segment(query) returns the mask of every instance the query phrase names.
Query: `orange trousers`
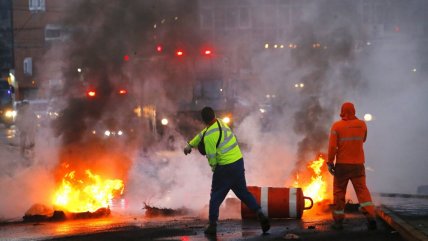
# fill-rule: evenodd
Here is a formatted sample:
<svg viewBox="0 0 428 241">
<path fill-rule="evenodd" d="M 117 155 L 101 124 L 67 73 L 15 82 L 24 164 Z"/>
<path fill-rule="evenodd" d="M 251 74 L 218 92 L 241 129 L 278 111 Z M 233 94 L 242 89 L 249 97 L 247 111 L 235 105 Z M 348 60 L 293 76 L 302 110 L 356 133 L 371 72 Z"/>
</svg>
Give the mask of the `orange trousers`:
<svg viewBox="0 0 428 241">
<path fill-rule="evenodd" d="M 333 219 L 337 222 L 343 222 L 345 215 L 344 211 L 345 207 L 345 198 L 347 186 L 349 181 L 351 181 L 357 196 L 360 206 L 360 211 L 365 215 L 367 219 L 375 219 L 375 208 L 372 202 L 371 196 L 369 191 L 366 185 L 365 168 L 363 164 L 360 165 L 356 164 L 336 164 L 335 169 L 334 181 L 333 186 L 334 203 L 333 214 Z"/>
</svg>

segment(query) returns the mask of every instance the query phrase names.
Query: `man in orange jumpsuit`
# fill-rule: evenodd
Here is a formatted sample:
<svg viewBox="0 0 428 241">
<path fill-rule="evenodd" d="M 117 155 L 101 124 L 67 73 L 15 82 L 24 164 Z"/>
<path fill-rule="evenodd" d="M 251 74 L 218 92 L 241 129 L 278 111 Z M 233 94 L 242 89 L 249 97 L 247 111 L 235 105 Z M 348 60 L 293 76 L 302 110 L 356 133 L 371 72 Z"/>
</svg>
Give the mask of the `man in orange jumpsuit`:
<svg viewBox="0 0 428 241">
<path fill-rule="evenodd" d="M 367 225 L 369 229 L 376 229 L 375 212 L 375 208 L 369 191 L 366 185 L 365 169 L 364 164 L 365 160 L 363 146 L 367 136 L 367 128 L 366 123 L 355 116 L 355 109 L 353 103 L 347 102 L 342 105 L 340 116 L 342 119 L 332 124 L 329 141 L 328 156 L 328 160 L 327 164 L 330 172 L 334 177 L 333 189 L 334 201 L 333 217 L 334 221 L 332 228 L 337 229 L 343 229 L 343 221 L 345 217 L 344 213 L 346 188 L 349 180 L 351 181 L 356 193 L 360 205 L 360 209 L 366 217 L 368 221 Z M 335 159 L 336 163 L 334 164 Z"/>
</svg>

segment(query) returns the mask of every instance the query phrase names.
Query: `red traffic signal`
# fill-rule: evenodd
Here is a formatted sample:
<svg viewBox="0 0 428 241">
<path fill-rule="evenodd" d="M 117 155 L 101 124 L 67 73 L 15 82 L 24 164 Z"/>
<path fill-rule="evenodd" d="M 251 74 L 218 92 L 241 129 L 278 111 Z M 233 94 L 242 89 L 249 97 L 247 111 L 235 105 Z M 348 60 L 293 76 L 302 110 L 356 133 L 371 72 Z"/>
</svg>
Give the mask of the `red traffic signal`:
<svg viewBox="0 0 428 241">
<path fill-rule="evenodd" d="M 123 95 L 127 94 L 127 90 L 125 89 L 121 89 L 118 91 L 119 95 Z"/>
<path fill-rule="evenodd" d="M 125 61 L 129 61 L 130 59 L 129 55 L 124 55 L 123 60 Z"/>
<path fill-rule="evenodd" d="M 205 49 L 203 52 L 204 55 L 211 55 L 212 54 L 212 50 L 208 49 Z"/>
<path fill-rule="evenodd" d="M 157 53 L 158 52 L 162 52 L 163 48 L 162 45 L 157 45 L 156 48 Z"/>
<path fill-rule="evenodd" d="M 87 94 L 88 97 L 92 98 L 96 97 L 96 91 L 94 90 L 88 90 L 86 94 Z"/>
<path fill-rule="evenodd" d="M 183 50 L 177 50 L 176 53 L 177 56 L 183 56 L 184 54 Z"/>
</svg>

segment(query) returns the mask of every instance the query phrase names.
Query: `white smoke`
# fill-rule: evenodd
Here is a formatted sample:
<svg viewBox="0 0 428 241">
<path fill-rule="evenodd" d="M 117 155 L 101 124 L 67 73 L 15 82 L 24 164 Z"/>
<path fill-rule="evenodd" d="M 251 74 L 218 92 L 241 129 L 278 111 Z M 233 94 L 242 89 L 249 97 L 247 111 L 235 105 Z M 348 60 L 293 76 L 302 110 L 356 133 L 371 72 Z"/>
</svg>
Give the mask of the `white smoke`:
<svg viewBox="0 0 428 241">
<path fill-rule="evenodd" d="M 426 172 L 428 122 L 426 112 L 427 94 L 426 70 L 420 69 L 427 60 L 419 49 L 425 47 L 404 33 L 399 33 L 403 38 L 391 43 L 371 40 L 362 35 L 350 9 L 356 9 L 351 2 L 340 5 L 330 5 L 323 1 L 301 6 L 301 17 L 292 20 L 296 28 L 288 30 L 289 41 L 298 44 L 297 50 L 284 48 L 284 54 L 270 55 L 263 47 L 264 43 L 249 43 L 238 35 L 233 43 L 260 44 L 260 49 L 250 52 L 255 78 L 237 83 L 238 94 L 252 109 L 249 115 L 238 122 L 234 129 L 243 151 L 248 185 L 265 186 L 284 186 L 294 170 L 314 156 L 317 151 L 325 152 L 328 132 L 333 121 L 339 119 L 338 112 L 343 101 L 354 101 L 359 119 L 366 113 L 374 115 L 374 120 L 368 123 L 368 138 L 365 145 L 367 166 L 373 171 L 367 171 L 367 181 L 372 192 L 390 192 L 415 193 L 417 185 L 428 184 Z M 177 208 L 184 206 L 198 210 L 208 204 L 211 179 L 211 171 L 205 158 L 195 152 L 185 157 L 181 149 L 189 137 L 176 136 L 175 151 L 165 151 L 165 140 L 151 147 L 146 141 L 131 157 L 132 163 L 125 192 L 132 210 L 139 212 L 145 202 L 154 206 Z M 0 189 L 7 194 L 0 197 L 0 219 L 21 216 L 35 202 L 50 203 L 49 195 L 53 188 L 52 168 L 56 165 L 59 140 L 51 137 L 51 133 L 46 131 L 45 138 L 37 140 L 35 160 L 31 165 L 27 166 L 16 159 L 16 152 L 5 149 L 1 150 L 3 160 L 0 164 Z M 118 69 L 130 71 L 140 101 L 152 101 L 169 110 L 178 109 L 179 101 L 170 99 L 171 93 L 162 89 L 171 84 L 177 87 L 177 96 L 186 101 L 191 99 L 191 81 L 170 76 L 157 69 L 147 67 L 139 69 Z M 87 46 L 74 46 L 78 51 L 70 58 L 62 57 L 63 62 L 46 58 L 44 62 L 46 69 L 59 69 L 53 65 L 60 65 L 62 69 L 54 78 L 65 78 L 71 74 L 63 66 L 78 67 L 75 63 L 90 64 L 93 68 L 104 69 L 105 59 L 96 63 L 89 62 L 104 54 L 107 45 L 120 57 L 124 53 L 111 46 L 120 46 L 124 39 L 114 31 L 125 26 L 115 24 L 106 29 L 86 36 Z M 80 23 L 81 18 L 88 22 L 96 23 L 93 28 L 102 28 L 111 23 L 100 11 L 97 16 L 86 16 L 83 10 L 80 15 L 71 16 L 74 23 Z M 275 99 L 270 98 L 274 110 L 269 112 L 270 126 L 266 129 L 261 123 L 258 104 L 266 103 L 266 94 L 275 94 Z M 138 26 L 139 21 L 152 28 L 152 20 L 159 21 L 159 16 L 140 17 L 139 11 L 133 12 L 132 2 L 127 1 L 128 5 L 123 5 L 131 19 L 138 20 L 133 27 Z M 322 54 L 309 50 L 313 43 L 319 41 L 324 48 Z M 71 49 L 67 48 L 49 52 L 52 56 L 62 56 Z M 143 33 L 132 40 L 130 44 L 140 41 L 148 29 L 140 29 Z M 98 40 L 117 36 L 105 45 Z M 297 83 L 304 83 L 305 87 L 299 90 L 293 86 Z M 111 8 L 105 7 L 120 14 L 123 8 Z M 299 150 L 307 156 L 299 159 Z M 86 62 L 78 56 L 86 54 Z M 194 28 L 188 31 L 194 34 L 198 32 Z M 300 143 L 318 144 L 305 146 Z M 385 36 L 385 40 L 397 38 Z M 144 51 L 142 46 L 135 51 Z M 170 84 L 171 79 L 177 80 Z"/>
</svg>

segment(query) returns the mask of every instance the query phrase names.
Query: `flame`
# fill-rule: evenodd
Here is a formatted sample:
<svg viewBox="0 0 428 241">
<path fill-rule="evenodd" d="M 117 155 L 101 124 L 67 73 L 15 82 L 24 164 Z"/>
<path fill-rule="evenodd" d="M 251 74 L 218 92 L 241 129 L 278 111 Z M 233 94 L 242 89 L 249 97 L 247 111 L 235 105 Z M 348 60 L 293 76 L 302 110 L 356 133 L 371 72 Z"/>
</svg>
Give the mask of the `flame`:
<svg viewBox="0 0 428 241">
<path fill-rule="evenodd" d="M 54 194 L 53 199 L 54 206 L 70 212 L 84 212 L 88 211 L 93 212 L 103 207 L 108 207 L 109 202 L 113 199 L 115 195 L 123 193 L 124 187 L 123 181 L 119 179 L 103 179 L 100 175 L 93 174 L 91 170 L 87 169 L 82 177 L 78 177 L 75 170 L 65 174 L 59 187 Z"/>
<path fill-rule="evenodd" d="M 323 201 L 327 196 L 327 182 L 324 177 L 322 169 L 321 169 L 325 162 L 325 159 L 320 155 L 317 159 L 311 162 L 307 166 L 308 170 L 312 173 L 310 180 L 304 183 L 300 184 L 300 177 L 297 173 L 294 182 L 294 187 L 301 187 L 305 196 L 311 197 L 315 203 Z M 304 204 L 307 205 L 309 204 Z"/>
</svg>

